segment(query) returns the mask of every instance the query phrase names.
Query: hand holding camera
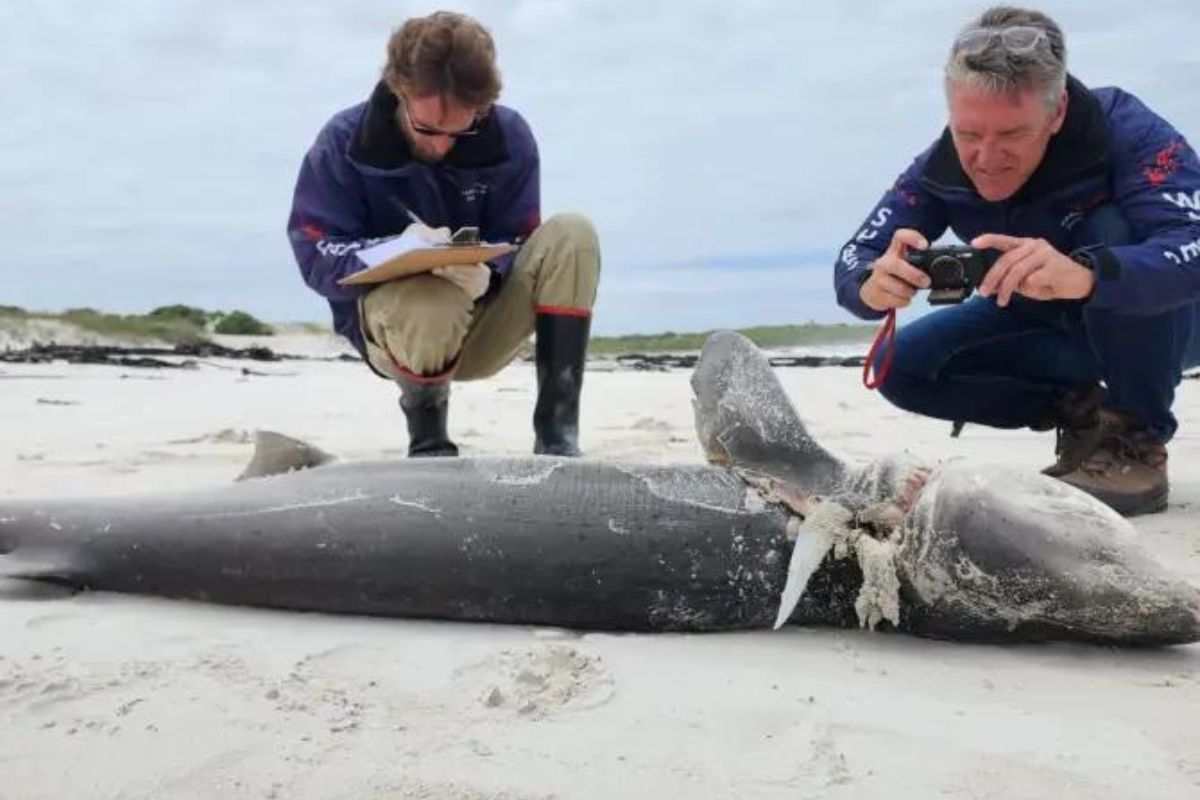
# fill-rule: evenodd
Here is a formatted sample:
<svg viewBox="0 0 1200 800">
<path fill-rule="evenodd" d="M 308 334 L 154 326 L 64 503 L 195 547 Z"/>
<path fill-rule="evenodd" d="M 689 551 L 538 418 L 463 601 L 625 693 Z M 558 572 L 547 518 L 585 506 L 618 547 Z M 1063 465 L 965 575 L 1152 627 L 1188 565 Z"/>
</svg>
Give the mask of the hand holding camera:
<svg viewBox="0 0 1200 800">
<path fill-rule="evenodd" d="M 917 290 L 930 286 L 930 279 L 927 274 L 908 263 L 905 257 L 912 252 L 929 247 L 926 239 L 916 230 L 902 228 L 896 230 L 886 252 L 872 264 L 870 275 L 860 288 L 859 294 L 864 304 L 876 311 L 887 311 L 908 306 Z"/>
<path fill-rule="evenodd" d="M 985 281 L 985 277 L 1000 255 L 997 250 L 958 246 L 946 246 L 910 251 L 906 257 L 908 263 L 925 273 L 929 279 L 930 293 L 928 299 L 930 305 L 956 304 L 962 302 Z"/>
<path fill-rule="evenodd" d="M 1045 240 L 1014 237 L 996 234 L 985 234 L 974 239 L 971 244 L 979 248 L 993 248 L 1002 253 L 979 286 L 980 295 L 996 296 L 996 304 L 1004 308 L 1015 293 L 1037 300 L 1072 300 L 1087 298 L 1095 287 L 1095 275 L 1089 268 L 1057 250 Z"/>
</svg>

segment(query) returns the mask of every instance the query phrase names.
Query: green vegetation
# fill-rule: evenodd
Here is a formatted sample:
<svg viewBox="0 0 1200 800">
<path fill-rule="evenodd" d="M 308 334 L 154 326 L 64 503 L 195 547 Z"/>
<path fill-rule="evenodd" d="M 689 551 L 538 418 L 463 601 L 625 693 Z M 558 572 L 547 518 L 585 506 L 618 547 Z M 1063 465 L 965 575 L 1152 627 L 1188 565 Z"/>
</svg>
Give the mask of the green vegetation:
<svg viewBox="0 0 1200 800">
<path fill-rule="evenodd" d="M 738 331 L 761 347 L 768 348 L 869 342 L 876 332 L 876 326 L 857 324 L 827 324 L 807 323 L 802 325 L 764 326 L 745 328 Z M 630 335 L 614 337 L 593 337 L 589 344 L 589 352 L 596 356 L 636 353 L 699 351 L 711 331 L 684 333 L 667 332 L 653 335 Z"/>
<path fill-rule="evenodd" d="M 10 327 L 26 320 L 43 320 L 69 324 L 89 333 L 110 338 L 144 342 L 159 341 L 174 344 L 193 344 L 207 341 L 210 333 L 241 335 L 269 335 L 273 333 L 272 328 L 245 312 L 210 312 L 184 305 L 171 305 L 156 308 L 147 314 L 124 315 L 107 313 L 86 307 L 68 309 L 60 313 L 51 313 L 30 311 L 14 306 L 0 306 L 0 318 Z"/>
<path fill-rule="evenodd" d="M 153 309 L 147 316 L 152 319 L 163 321 L 177 321 L 184 322 L 202 330 L 206 328 L 212 315 L 199 308 L 176 304 Z"/>
<path fill-rule="evenodd" d="M 10 305 L 0 305 L 0 320 L 6 327 L 21 325 L 24 320 L 49 320 L 72 324 L 88 332 L 117 339 L 150 341 L 155 340 L 176 344 L 206 342 L 210 333 L 229 335 L 273 335 L 273 328 L 244 311 L 220 312 L 176 304 L 158 307 L 143 315 L 123 315 L 106 313 L 90 308 L 75 308 L 56 314 L 33 311 Z M 876 326 L 859 324 L 819 324 L 811 322 L 801 325 L 763 326 L 746 328 L 738 330 L 762 348 L 863 343 L 869 342 L 876 332 Z M 699 350 L 712 331 L 683 333 L 669 332 L 609 337 L 598 336 L 591 339 L 588 352 L 595 356 L 614 356 L 631 353 L 693 352 Z M 320 323 L 298 323 L 287 327 L 314 334 L 330 333 L 329 325 Z"/>
<path fill-rule="evenodd" d="M 188 343 L 204 340 L 204 329 L 196 326 L 185 320 L 175 319 L 160 319 L 142 315 L 123 315 L 103 313 L 91 308 L 79 308 L 66 311 L 59 315 L 47 314 L 29 315 L 36 318 L 56 320 L 74 325 L 83 330 L 103 336 L 136 340 L 160 340 L 172 343 Z"/>
<path fill-rule="evenodd" d="M 274 332 L 272 328 L 249 314 L 242 311 L 235 311 L 222 317 L 215 325 L 214 332 L 219 334 L 234 335 L 272 335 Z"/>
</svg>

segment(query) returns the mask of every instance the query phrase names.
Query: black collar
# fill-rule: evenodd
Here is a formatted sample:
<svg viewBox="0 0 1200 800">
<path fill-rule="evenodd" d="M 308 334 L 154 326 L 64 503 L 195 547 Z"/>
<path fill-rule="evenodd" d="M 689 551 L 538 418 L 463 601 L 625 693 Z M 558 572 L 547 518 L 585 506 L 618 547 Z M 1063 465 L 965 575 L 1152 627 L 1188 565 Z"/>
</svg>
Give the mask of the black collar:
<svg viewBox="0 0 1200 800">
<path fill-rule="evenodd" d="M 1012 200 L 1045 195 L 1062 189 L 1085 176 L 1104 173 L 1108 166 L 1109 140 L 1105 116 L 1098 100 L 1082 83 L 1072 76 L 1067 76 L 1068 108 L 1062 129 L 1050 139 L 1043 161 Z M 975 194 L 974 186 L 963 170 L 954 147 L 950 130 L 946 127 L 924 171 L 924 177 L 943 187 L 968 190 Z"/>
<path fill-rule="evenodd" d="M 399 101 L 382 80 L 375 87 L 367 104 L 362 118 L 350 144 L 349 155 L 353 160 L 366 166 L 384 170 L 396 170 L 414 162 L 408 143 L 395 119 Z M 508 156 L 504 134 L 494 111 L 483 120 L 479 134 L 459 139 L 443 160 L 438 163 L 461 168 L 478 168 L 494 166 L 504 161 Z"/>
</svg>

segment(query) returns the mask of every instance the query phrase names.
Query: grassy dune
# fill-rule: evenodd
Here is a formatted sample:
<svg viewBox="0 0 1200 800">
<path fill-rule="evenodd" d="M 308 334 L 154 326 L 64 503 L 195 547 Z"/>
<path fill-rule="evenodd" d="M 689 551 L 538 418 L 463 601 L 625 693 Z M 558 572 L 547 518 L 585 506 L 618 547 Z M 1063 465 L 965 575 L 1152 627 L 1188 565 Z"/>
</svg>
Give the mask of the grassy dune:
<svg viewBox="0 0 1200 800">
<path fill-rule="evenodd" d="M 180 305 L 162 307 L 145 314 L 124 315 L 107 313 L 88 308 L 72 309 L 59 313 L 29 311 L 17 307 L 0 305 L 0 329 L 14 329 L 27 321 L 42 320 L 71 325 L 89 333 L 129 341 L 159 341 L 173 344 L 206 341 L 212 333 L 265 335 L 273 329 L 243 312 L 211 312 Z M 867 343 L 874 334 L 876 326 L 857 324 L 824 324 L 809 323 L 800 325 L 745 327 L 741 332 L 762 348 Z M 603 357 L 634 353 L 658 353 L 698 351 L 712 331 L 701 331 L 592 337 L 589 348 L 590 355 Z M 315 334 L 330 333 L 328 326 L 320 323 L 307 323 L 292 327 L 299 331 Z"/>
<path fill-rule="evenodd" d="M 30 311 L 14 306 L 0 306 L 0 326 L 11 329 L 28 321 L 49 321 L 73 326 L 83 331 L 101 336 L 132 341 L 156 341 L 174 344 L 206 341 L 211 333 L 269 335 L 273 329 L 244 312 L 210 312 L 186 306 L 177 305 L 157 308 L 147 314 L 122 315 L 103 312 L 89 308 L 69 309 L 60 313 Z"/>
<path fill-rule="evenodd" d="M 850 343 L 868 343 L 875 334 L 876 326 L 856 324 L 823 324 L 810 323 L 801 325 L 763 326 L 738 329 L 761 348 L 809 346 Z M 593 337 L 589 346 L 589 352 L 594 355 L 618 355 L 630 353 L 652 353 L 690 351 L 699 350 L 712 331 L 684 333 L 669 332 L 650 335 L 629 335 L 613 337 Z"/>
</svg>

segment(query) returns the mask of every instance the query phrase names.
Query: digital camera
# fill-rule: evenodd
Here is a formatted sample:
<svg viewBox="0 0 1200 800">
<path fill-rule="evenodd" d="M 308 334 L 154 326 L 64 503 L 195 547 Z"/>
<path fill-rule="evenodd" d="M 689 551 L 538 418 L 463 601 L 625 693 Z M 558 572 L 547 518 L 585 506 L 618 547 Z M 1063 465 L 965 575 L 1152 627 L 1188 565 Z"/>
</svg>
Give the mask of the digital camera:
<svg viewBox="0 0 1200 800">
<path fill-rule="evenodd" d="M 905 258 L 908 263 L 929 275 L 931 283 L 928 301 L 931 305 L 954 304 L 962 302 L 976 290 L 987 272 L 1000 255 L 999 251 L 991 249 L 977 249 L 965 246 L 942 246 L 924 250 L 910 249 Z"/>
</svg>

